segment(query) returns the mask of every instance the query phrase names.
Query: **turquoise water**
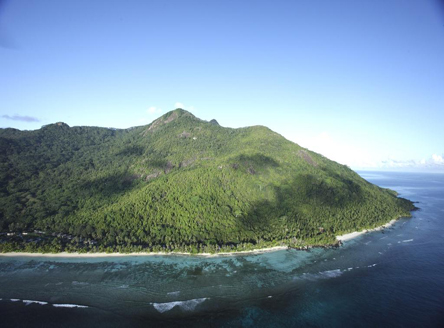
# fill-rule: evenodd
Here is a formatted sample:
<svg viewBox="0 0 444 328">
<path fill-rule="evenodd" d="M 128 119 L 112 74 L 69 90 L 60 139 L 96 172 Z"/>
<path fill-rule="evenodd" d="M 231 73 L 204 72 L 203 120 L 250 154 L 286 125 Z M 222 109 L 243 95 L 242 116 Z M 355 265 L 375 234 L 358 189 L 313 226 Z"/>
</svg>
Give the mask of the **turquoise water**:
<svg viewBox="0 0 444 328">
<path fill-rule="evenodd" d="M 301 251 L 287 250 L 255 255 L 208 258 L 181 256 L 160 256 L 81 259 L 15 258 L 0 258 L 0 315 L 2 327 L 27 326 L 61 327 L 71 326 L 120 327 L 124 326 L 151 327 L 186 326 L 199 327 L 341 327 L 438 327 L 444 325 L 444 175 L 359 172 L 369 181 L 398 191 L 402 196 L 417 202 L 421 210 L 414 212 L 412 219 L 402 219 L 386 231 L 369 233 L 347 242 L 339 249 Z"/>
</svg>

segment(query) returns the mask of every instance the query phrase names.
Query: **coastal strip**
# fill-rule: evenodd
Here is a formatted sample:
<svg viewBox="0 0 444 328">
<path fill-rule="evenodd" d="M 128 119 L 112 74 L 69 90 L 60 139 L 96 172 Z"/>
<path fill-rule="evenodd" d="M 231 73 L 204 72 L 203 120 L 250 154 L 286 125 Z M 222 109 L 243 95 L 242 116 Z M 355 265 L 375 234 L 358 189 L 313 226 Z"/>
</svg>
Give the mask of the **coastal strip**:
<svg viewBox="0 0 444 328">
<path fill-rule="evenodd" d="M 266 248 L 232 252 L 224 252 L 212 254 L 210 253 L 200 253 L 194 254 L 183 252 L 144 252 L 122 253 L 117 252 L 115 253 L 80 253 L 76 252 L 70 253 L 66 252 L 56 253 L 41 253 L 19 252 L 14 252 L 0 253 L 0 257 L 36 257 L 59 258 L 105 258 L 110 257 L 143 256 L 169 256 L 182 255 L 187 256 L 210 257 L 224 256 L 247 255 L 259 254 L 289 249 L 289 246 L 277 246 Z M 342 235 L 336 236 L 336 239 L 341 243 L 355 238 L 366 233 L 374 231 L 380 231 L 393 225 L 398 220 L 394 219 L 389 222 L 381 226 L 372 229 L 368 229 L 358 232 L 353 232 Z"/>
<path fill-rule="evenodd" d="M 0 256 L 9 257 L 37 257 L 60 258 L 87 258 L 114 257 L 137 256 L 169 256 L 180 255 L 208 257 L 226 256 L 235 255 L 239 255 L 258 254 L 288 249 L 288 246 L 276 246 L 266 248 L 250 250 L 246 251 L 228 252 L 214 253 L 216 254 L 206 253 L 200 253 L 194 254 L 183 252 L 145 252 L 123 253 L 74 253 L 63 252 L 59 253 L 41 253 L 19 252 L 14 252 L 0 253 Z"/>
</svg>

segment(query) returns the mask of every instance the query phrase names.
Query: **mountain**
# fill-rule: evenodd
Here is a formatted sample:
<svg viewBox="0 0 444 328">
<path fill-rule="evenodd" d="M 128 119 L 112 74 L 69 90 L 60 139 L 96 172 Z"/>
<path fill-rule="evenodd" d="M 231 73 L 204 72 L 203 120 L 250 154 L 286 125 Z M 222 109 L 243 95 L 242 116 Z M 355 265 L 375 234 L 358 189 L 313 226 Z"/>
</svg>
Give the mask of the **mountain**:
<svg viewBox="0 0 444 328">
<path fill-rule="evenodd" d="M 311 245 L 331 245 L 336 243 L 335 235 L 377 226 L 401 216 L 409 216 L 414 206 L 410 201 L 397 197 L 394 191 L 380 188 L 366 181 L 353 171 L 320 155 L 305 149 L 263 126 L 256 126 L 236 129 L 221 127 L 216 120 L 202 121 L 183 109 L 175 109 L 147 125 L 123 130 L 94 127 L 71 127 L 61 122 L 44 126 L 38 131 L 0 130 L 0 228 L 1 236 L 0 251 L 20 250 L 33 251 L 102 251 L 169 250 L 193 252 L 248 249 L 282 244 L 300 247 Z"/>
</svg>

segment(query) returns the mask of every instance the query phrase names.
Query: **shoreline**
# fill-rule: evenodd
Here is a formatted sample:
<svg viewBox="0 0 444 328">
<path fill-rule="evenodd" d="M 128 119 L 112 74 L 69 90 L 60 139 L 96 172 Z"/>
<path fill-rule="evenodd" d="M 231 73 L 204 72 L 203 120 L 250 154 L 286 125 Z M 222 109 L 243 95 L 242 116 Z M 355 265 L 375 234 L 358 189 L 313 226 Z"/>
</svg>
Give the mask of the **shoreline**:
<svg viewBox="0 0 444 328">
<path fill-rule="evenodd" d="M 242 251 L 213 253 L 200 253 L 194 254 L 183 252 L 145 252 L 123 253 L 107 253 L 103 252 L 99 253 L 80 253 L 76 252 L 70 253 L 66 252 L 56 253 L 42 253 L 20 252 L 14 252 L 0 253 L 0 257 L 35 257 L 58 258 L 98 258 L 121 257 L 131 257 L 154 256 L 183 256 L 210 257 L 226 256 L 249 255 L 259 254 L 289 249 L 307 250 L 305 249 L 292 248 L 288 246 L 275 246 L 265 248 Z M 369 232 L 379 231 L 389 227 L 396 223 L 398 219 L 394 219 L 385 224 L 372 229 L 367 229 L 357 232 L 358 231 L 336 236 L 336 239 L 340 244 L 344 242 L 355 238 Z M 313 247 L 308 246 L 308 249 Z"/>
<path fill-rule="evenodd" d="M 347 241 L 353 239 L 366 233 L 376 231 L 380 231 L 391 226 L 396 223 L 398 219 L 394 219 L 389 222 L 385 224 L 372 229 L 365 229 L 359 232 L 356 231 L 342 235 L 336 236 L 336 239 L 341 242 Z"/>
<path fill-rule="evenodd" d="M 173 256 L 175 255 L 184 256 L 213 257 L 224 256 L 251 254 L 251 255 L 271 252 L 288 249 L 288 246 L 275 246 L 266 248 L 243 251 L 214 253 L 216 254 L 206 253 L 200 253 L 194 254 L 183 252 L 146 252 L 124 253 L 70 253 L 66 252 L 56 253 L 41 253 L 19 252 L 14 252 L 0 253 L 0 257 L 37 257 L 60 258 L 96 258 L 119 257 L 124 257 L 159 256 Z"/>
</svg>

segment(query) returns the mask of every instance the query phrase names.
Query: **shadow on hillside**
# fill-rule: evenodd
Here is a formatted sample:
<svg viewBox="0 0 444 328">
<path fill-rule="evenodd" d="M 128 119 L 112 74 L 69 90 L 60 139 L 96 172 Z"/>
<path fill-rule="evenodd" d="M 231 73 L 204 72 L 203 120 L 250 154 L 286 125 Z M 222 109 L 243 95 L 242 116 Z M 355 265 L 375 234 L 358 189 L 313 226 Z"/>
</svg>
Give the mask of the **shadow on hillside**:
<svg viewBox="0 0 444 328">
<path fill-rule="evenodd" d="M 230 160 L 232 168 L 246 170 L 246 172 L 253 175 L 263 173 L 266 169 L 271 168 L 275 168 L 279 166 L 279 163 L 272 158 L 259 153 L 252 155 L 248 155 L 242 154 L 231 158 Z"/>
<path fill-rule="evenodd" d="M 139 156 L 143 155 L 144 151 L 145 151 L 144 147 L 143 147 L 139 145 L 132 145 L 121 150 L 115 155 L 120 156 Z"/>
<path fill-rule="evenodd" d="M 88 197 L 92 197 L 107 198 L 121 195 L 135 187 L 134 180 L 138 179 L 138 175 L 120 174 L 116 174 L 114 175 L 109 175 L 105 177 L 101 177 L 81 183 L 80 187 L 84 194 L 88 195 Z"/>
<path fill-rule="evenodd" d="M 359 188 L 359 185 L 358 185 L 353 181 L 351 179 L 345 178 L 342 176 L 337 172 L 331 168 L 326 166 L 321 168 L 328 175 L 344 183 L 355 189 Z M 365 181 L 366 183 L 371 184 L 366 180 L 359 176 L 357 173 L 350 169 L 347 169 L 351 172 L 351 177 L 353 175 L 361 181 Z"/>
<path fill-rule="evenodd" d="M 297 176 L 292 182 L 293 190 L 297 190 L 296 194 L 291 196 L 296 197 L 301 194 L 304 200 L 306 201 L 310 200 L 316 204 L 329 206 L 335 208 L 340 208 L 345 206 L 350 203 L 360 202 L 362 198 L 363 194 L 361 186 L 349 179 L 337 175 L 333 175 L 334 179 L 336 180 L 334 184 L 328 184 L 324 179 L 320 179 L 316 176 L 311 174 L 306 174 Z M 281 190 L 276 190 L 278 197 L 286 197 L 280 194 Z"/>
<path fill-rule="evenodd" d="M 86 181 L 81 182 L 79 188 L 85 196 L 83 197 L 94 197 L 107 198 L 121 195 L 134 188 L 137 186 L 137 181 L 140 181 L 141 175 L 128 173 L 122 173 L 110 174 L 106 176 L 99 177 Z M 172 168 L 171 163 L 163 159 L 148 159 L 143 162 L 143 165 L 149 172 L 153 170 L 167 170 Z"/>
<path fill-rule="evenodd" d="M 253 155 L 248 155 L 242 154 L 234 157 L 230 160 L 233 162 L 248 166 L 251 165 L 256 168 L 269 167 L 278 167 L 279 163 L 277 162 L 272 158 L 259 153 L 257 153 Z"/>
<path fill-rule="evenodd" d="M 307 206 L 314 207 L 320 206 L 335 209 L 344 208 L 353 203 L 355 204 L 361 202 L 363 197 L 363 192 L 361 187 L 353 181 L 337 176 L 335 178 L 340 180 L 336 182 L 335 186 L 329 185 L 323 180 L 312 174 L 301 174 L 289 181 L 273 187 L 275 195 L 274 201 L 266 200 L 256 202 L 252 204 L 251 211 L 241 216 L 238 220 L 238 224 L 240 231 L 251 231 L 253 236 L 256 232 L 263 235 L 263 231 L 270 231 L 274 229 L 273 227 L 281 218 L 286 217 L 291 220 L 302 213 L 302 208 Z"/>
</svg>

